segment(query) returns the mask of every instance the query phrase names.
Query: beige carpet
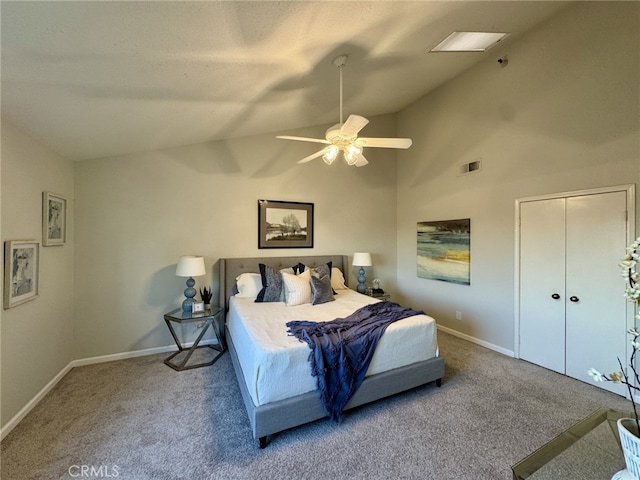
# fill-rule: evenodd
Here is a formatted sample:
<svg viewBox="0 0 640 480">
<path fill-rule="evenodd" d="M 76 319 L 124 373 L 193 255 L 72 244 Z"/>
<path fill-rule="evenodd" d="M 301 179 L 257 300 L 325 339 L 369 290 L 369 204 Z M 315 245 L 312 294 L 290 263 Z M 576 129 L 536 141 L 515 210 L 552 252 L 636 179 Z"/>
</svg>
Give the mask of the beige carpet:
<svg viewBox="0 0 640 480">
<path fill-rule="evenodd" d="M 93 478 L 146 479 L 401 479 L 434 479 L 512 480 L 510 466 L 600 406 L 629 410 L 631 403 L 590 384 L 577 381 L 527 363 L 507 357 L 441 332 L 438 341 L 446 363 L 446 375 L 441 389 L 432 384 L 347 412 L 339 425 L 325 419 L 273 436 L 267 449 L 259 450 L 251 433 L 228 353 L 212 366 L 178 373 L 163 364 L 163 354 L 73 369 L 1 443 L 1 480 Z M 617 466 L 605 466 L 610 478 Z"/>
</svg>

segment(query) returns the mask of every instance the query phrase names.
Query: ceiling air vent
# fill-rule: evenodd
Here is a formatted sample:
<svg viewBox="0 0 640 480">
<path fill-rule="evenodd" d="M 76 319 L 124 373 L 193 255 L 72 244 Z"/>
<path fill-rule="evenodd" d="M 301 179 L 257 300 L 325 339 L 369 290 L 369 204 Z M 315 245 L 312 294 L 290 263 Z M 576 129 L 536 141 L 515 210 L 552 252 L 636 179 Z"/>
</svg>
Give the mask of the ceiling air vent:
<svg viewBox="0 0 640 480">
<path fill-rule="evenodd" d="M 458 176 L 463 175 L 474 173 L 480 171 L 481 167 L 481 159 L 477 159 L 470 162 L 461 164 L 458 165 Z"/>
</svg>

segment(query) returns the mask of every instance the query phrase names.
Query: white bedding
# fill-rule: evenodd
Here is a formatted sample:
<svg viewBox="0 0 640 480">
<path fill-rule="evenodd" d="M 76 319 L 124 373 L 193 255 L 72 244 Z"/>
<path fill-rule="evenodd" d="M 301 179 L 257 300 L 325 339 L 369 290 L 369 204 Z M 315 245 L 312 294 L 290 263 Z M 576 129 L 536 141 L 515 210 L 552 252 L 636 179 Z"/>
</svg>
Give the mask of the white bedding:
<svg viewBox="0 0 640 480">
<path fill-rule="evenodd" d="M 256 406 L 302 394 L 316 389 L 316 379 L 312 377 L 308 360 L 310 349 L 308 345 L 287 334 L 286 323 L 292 320 L 326 321 L 346 316 L 362 306 L 379 301 L 351 290 L 338 290 L 334 301 L 319 305 L 304 304 L 295 306 L 286 306 L 283 302 L 265 303 L 256 303 L 250 298 L 231 297 L 227 324 L 229 333 L 236 349 L 249 392 Z M 435 320 L 427 315 L 418 315 L 392 323 L 380 340 L 366 376 L 433 358 L 438 355 Z"/>
</svg>

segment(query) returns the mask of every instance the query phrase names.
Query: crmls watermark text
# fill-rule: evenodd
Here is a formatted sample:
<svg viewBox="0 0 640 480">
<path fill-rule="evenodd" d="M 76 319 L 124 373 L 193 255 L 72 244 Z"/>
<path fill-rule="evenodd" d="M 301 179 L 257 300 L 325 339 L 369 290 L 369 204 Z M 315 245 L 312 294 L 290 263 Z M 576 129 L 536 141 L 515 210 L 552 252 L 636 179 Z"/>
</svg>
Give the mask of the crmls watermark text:
<svg viewBox="0 0 640 480">
<path fill-rule="evenodd" d="M 69 475 L 74 478 L 114 478 L 119 476 L 119 467 L 116 465 L 102 465 L 98 466 L 90 465 L 71 465 L 68 470 Z"/>
</svg>

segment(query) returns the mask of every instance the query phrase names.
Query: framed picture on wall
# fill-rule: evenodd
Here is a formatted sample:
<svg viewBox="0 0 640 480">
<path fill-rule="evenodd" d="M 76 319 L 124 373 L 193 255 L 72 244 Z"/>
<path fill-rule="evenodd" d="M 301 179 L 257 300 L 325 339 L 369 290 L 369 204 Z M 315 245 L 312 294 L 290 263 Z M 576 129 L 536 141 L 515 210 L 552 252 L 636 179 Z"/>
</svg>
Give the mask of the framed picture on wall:
<svg viewBox="0 0 640 480">
<path fill-rule="evenodd" d="M 24 241 L 20 240 L 11 240 L 5 242 L 4 283 L 4 292 L 3 305 L 5 310 L 34 299 L 39 295 L 39 242 L 28 240 Z"/>
<path fill-rule="evenodd" d="M 43 246 L 49 246 L 64 245 L 66 242 L 66 225 L 67 199 L 59 195 L 49 192 L 43 192 Z"/>
<path fill-rule="evenodd" d="M 470 285 L 470 245 L 471 223 L 469 218 L 452 220 L 417 222 L 417 276 L 421 278 L 437 280 L 465 285 Z"/>
<path fill-rule="evenodd" d="M 291 202 L 268 200 L 258 200 L 258 248 L 313 248 L 313 239 L 314 203 Z"/>
</svg>

